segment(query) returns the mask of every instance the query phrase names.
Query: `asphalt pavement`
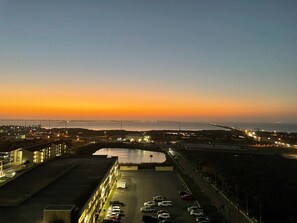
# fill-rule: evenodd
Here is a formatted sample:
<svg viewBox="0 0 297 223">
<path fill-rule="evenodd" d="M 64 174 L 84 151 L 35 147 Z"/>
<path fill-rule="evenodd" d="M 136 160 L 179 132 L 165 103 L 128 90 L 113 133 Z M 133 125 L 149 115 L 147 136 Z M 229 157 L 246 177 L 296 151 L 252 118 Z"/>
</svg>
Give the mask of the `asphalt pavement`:
<svg viewBox="0 0 297 223">
<path fill-rule="evenodd" d="M 122 223 L 135 223 L 142 222 L 142 215 L 157 215 L 154 213 L 144 213 L 140 212 L 140 208 L 142 207 L 144 202 L 152 200 L 153 196 L 161 195 L 162 196 L 166 196 L 168 200 L 171 200 L 173 204 L 173 207 L 168 207 L 164 208 L 156 207 L 157 211 L 158 210 L 164 209 L 169 211 L 171 215 L 173 223 L 188 223 L 195 222 L 195 217 L 189 215 L 187 211 L 187 207 L 195 205 L 193 201 L 185 201 L 181 200 L 178 191 L 181 190 L 186 190 L 182 182 L 178 176 L 176 172 L 160 172 L 153 170 L 140 170 L 136 171 L 121 171 L 123 181 L 126 180 L 127 184 L 127 189 L 116 189 L 112 200 L 118 200 L 123 202 L 126 204 L 123 208 L 123 213 L 124 215 L 121 220 Z"/>
</svg>

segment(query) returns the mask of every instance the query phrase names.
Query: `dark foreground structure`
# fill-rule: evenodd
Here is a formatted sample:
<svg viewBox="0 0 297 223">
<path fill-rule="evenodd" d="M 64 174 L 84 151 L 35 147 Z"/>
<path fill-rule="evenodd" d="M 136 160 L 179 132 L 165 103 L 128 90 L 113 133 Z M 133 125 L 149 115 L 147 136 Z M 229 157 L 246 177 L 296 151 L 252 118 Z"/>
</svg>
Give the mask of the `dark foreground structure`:
<svg viewBox="0 0 297 223">
<path fill-rule="evenodd" d="M 59 157 L 38 166 L 0 187 L 0 223 L 16 223 L 20 222 L 25 223 L 53 223 L 57 222 L 72 223 L 91 223 L 96 222 L 98 215 L 104 204 L 118 174 L 118 162 L 117 157 L 108 158 L 105 156 L 77 156 L 73 157 Z"/>
</svg>

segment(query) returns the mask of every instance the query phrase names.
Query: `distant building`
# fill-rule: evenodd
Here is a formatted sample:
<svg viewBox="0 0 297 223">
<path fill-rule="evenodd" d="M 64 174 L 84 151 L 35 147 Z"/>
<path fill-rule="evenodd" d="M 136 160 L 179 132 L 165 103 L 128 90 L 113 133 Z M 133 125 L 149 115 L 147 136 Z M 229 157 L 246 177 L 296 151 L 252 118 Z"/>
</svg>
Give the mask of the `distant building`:
<svg viewBox="0 0 297 223">
<path fill-rule="evenodd" d="M 62 140 L 50 142 L 45 142 L 33 145 L 29 145 L 13 144 L 4 146 L 0 144 L 0 160 L 2 160 L 4 164 L 20 165 L 27 161 L 37 164 L 61 155 L 68 152 L 67 142 Z"/>
<path fill-rule="evenodd" d="M 118 162 L 117 157 L 108 158 L 105 156 L 74 156 L 70 157 L 57 157 L 24 173 L 1 187 L 0 194 L 0 212 L 1 214 L 0 223 L 20 223 L 18 222 L 27 223 L 37 222 L 50 223 L 56 222 L 71 223 L 96 223 L 100 212 L 112 188 L 115 184 L 118 173 Z"/>
<path fill-rule="evenodd" d="M 7 134 L 2 134 L 0 137 L 1 140 L 25 140 L 26 138 L 26 134 L 15 133 L 11 134 L 9 133 Z"/>
<path fill-rule="evenodd" d="M 0 146 L 0 160 L 3 161 L 3 164 L 21 164 L 22 162 L 22 148 L 10 148 L 2 149 L 2 151 Z"/>
<path fill-rule="evenodd" d="M 142 133 L 138 133 L 140 134 L 129 134 L 124 137 L 124 141 L 137 142 L 150 142 L 150 136 L 146 135 Z"/>
<path fill-rule="evenodd" d="M 61 140 L 58 141 L 52 142 L 51 142 L 43 144 L 31 146 L 32 147 L 27 147 L 23 148 L 23 161 L 27 160 L 36 164 L 41 163 L 45 161 L 53 158 L 57 156 L 60 156 L 68 152 L 68 148 L 65 142 Z"/>
</svg>

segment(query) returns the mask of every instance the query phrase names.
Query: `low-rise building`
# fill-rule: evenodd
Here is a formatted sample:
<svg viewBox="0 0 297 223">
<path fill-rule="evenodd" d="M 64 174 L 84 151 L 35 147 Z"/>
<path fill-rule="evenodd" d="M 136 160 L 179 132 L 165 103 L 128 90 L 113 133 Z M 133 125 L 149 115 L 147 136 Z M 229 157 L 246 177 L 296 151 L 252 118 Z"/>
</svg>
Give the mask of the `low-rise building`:
<svg viewBox="0 0 297 223">
<path fill-rule="evenodd" d="M 53 142 L 45 143 L 32 146 L 23 148 L 23 161 L 27 160 L 33 163 L 37 164 L 53 158 L 57 156 L 60 156 L 68 152 L 68 148 L 67 143 L 66 141 L 59 140 Z"/>
<path fill-rule="evenodd" d="M 21 143 L 7 144 L 0 144 L 0 160 L 2 160 L 4 165 L 7 164 L 16 165 L 20 165 L 26 162 L 34 163 L 37 164 L 53 158 L 57 156 L 60 156 L 68 152 L 67 141 L 59 140 L 58 141 L 48 142 L 37 143 L 33 145 L 28 143 L 28 144 L 24 143 L 20 144 Z"/>
<path fill-rule="evenodd" d="M 73 223 L 96 223 L 99 213 L 107 199 L 113 185 L 115 184 L 118 173 L 118 162 L 117 157 L 108 158 L 105 156 L 72 156 L 70 157 L 57 157 L 24 173 L 1 187 L 0 194 L 0 212 L 1 214 L 0 223 L 16 223 L 20 222 L 25 223 L 39 222 L 48 223 L 56 222 Z"/>
</svg>

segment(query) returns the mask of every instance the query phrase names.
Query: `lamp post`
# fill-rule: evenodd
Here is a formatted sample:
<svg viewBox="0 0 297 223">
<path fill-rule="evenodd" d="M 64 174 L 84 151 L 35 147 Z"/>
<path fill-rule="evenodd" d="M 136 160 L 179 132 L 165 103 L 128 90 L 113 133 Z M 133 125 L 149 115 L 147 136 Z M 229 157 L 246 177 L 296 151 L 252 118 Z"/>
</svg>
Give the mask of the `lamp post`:
<svg viewBox="0 0 297 223">
<path fill-rule="evenodd" d="M 260 200 L 260 217 L 259 222 L 262 223 L 262 202 Z"/>
<path fill-rule="evenodd" d="M 0 161 L 0 177 L 4 176 L 3 175 L 3 161 Z"/>
<path fill-rule="evenodd" d="M 246 191 L 246 213 L 249 214 L 248 201 L 248 193 Z"/>
<path fill-rule="evenodd" d="M 68 135 L 67 128 L 67 123 L 70 121 L 65 121 L 65 135 Z"/>
</svg>

